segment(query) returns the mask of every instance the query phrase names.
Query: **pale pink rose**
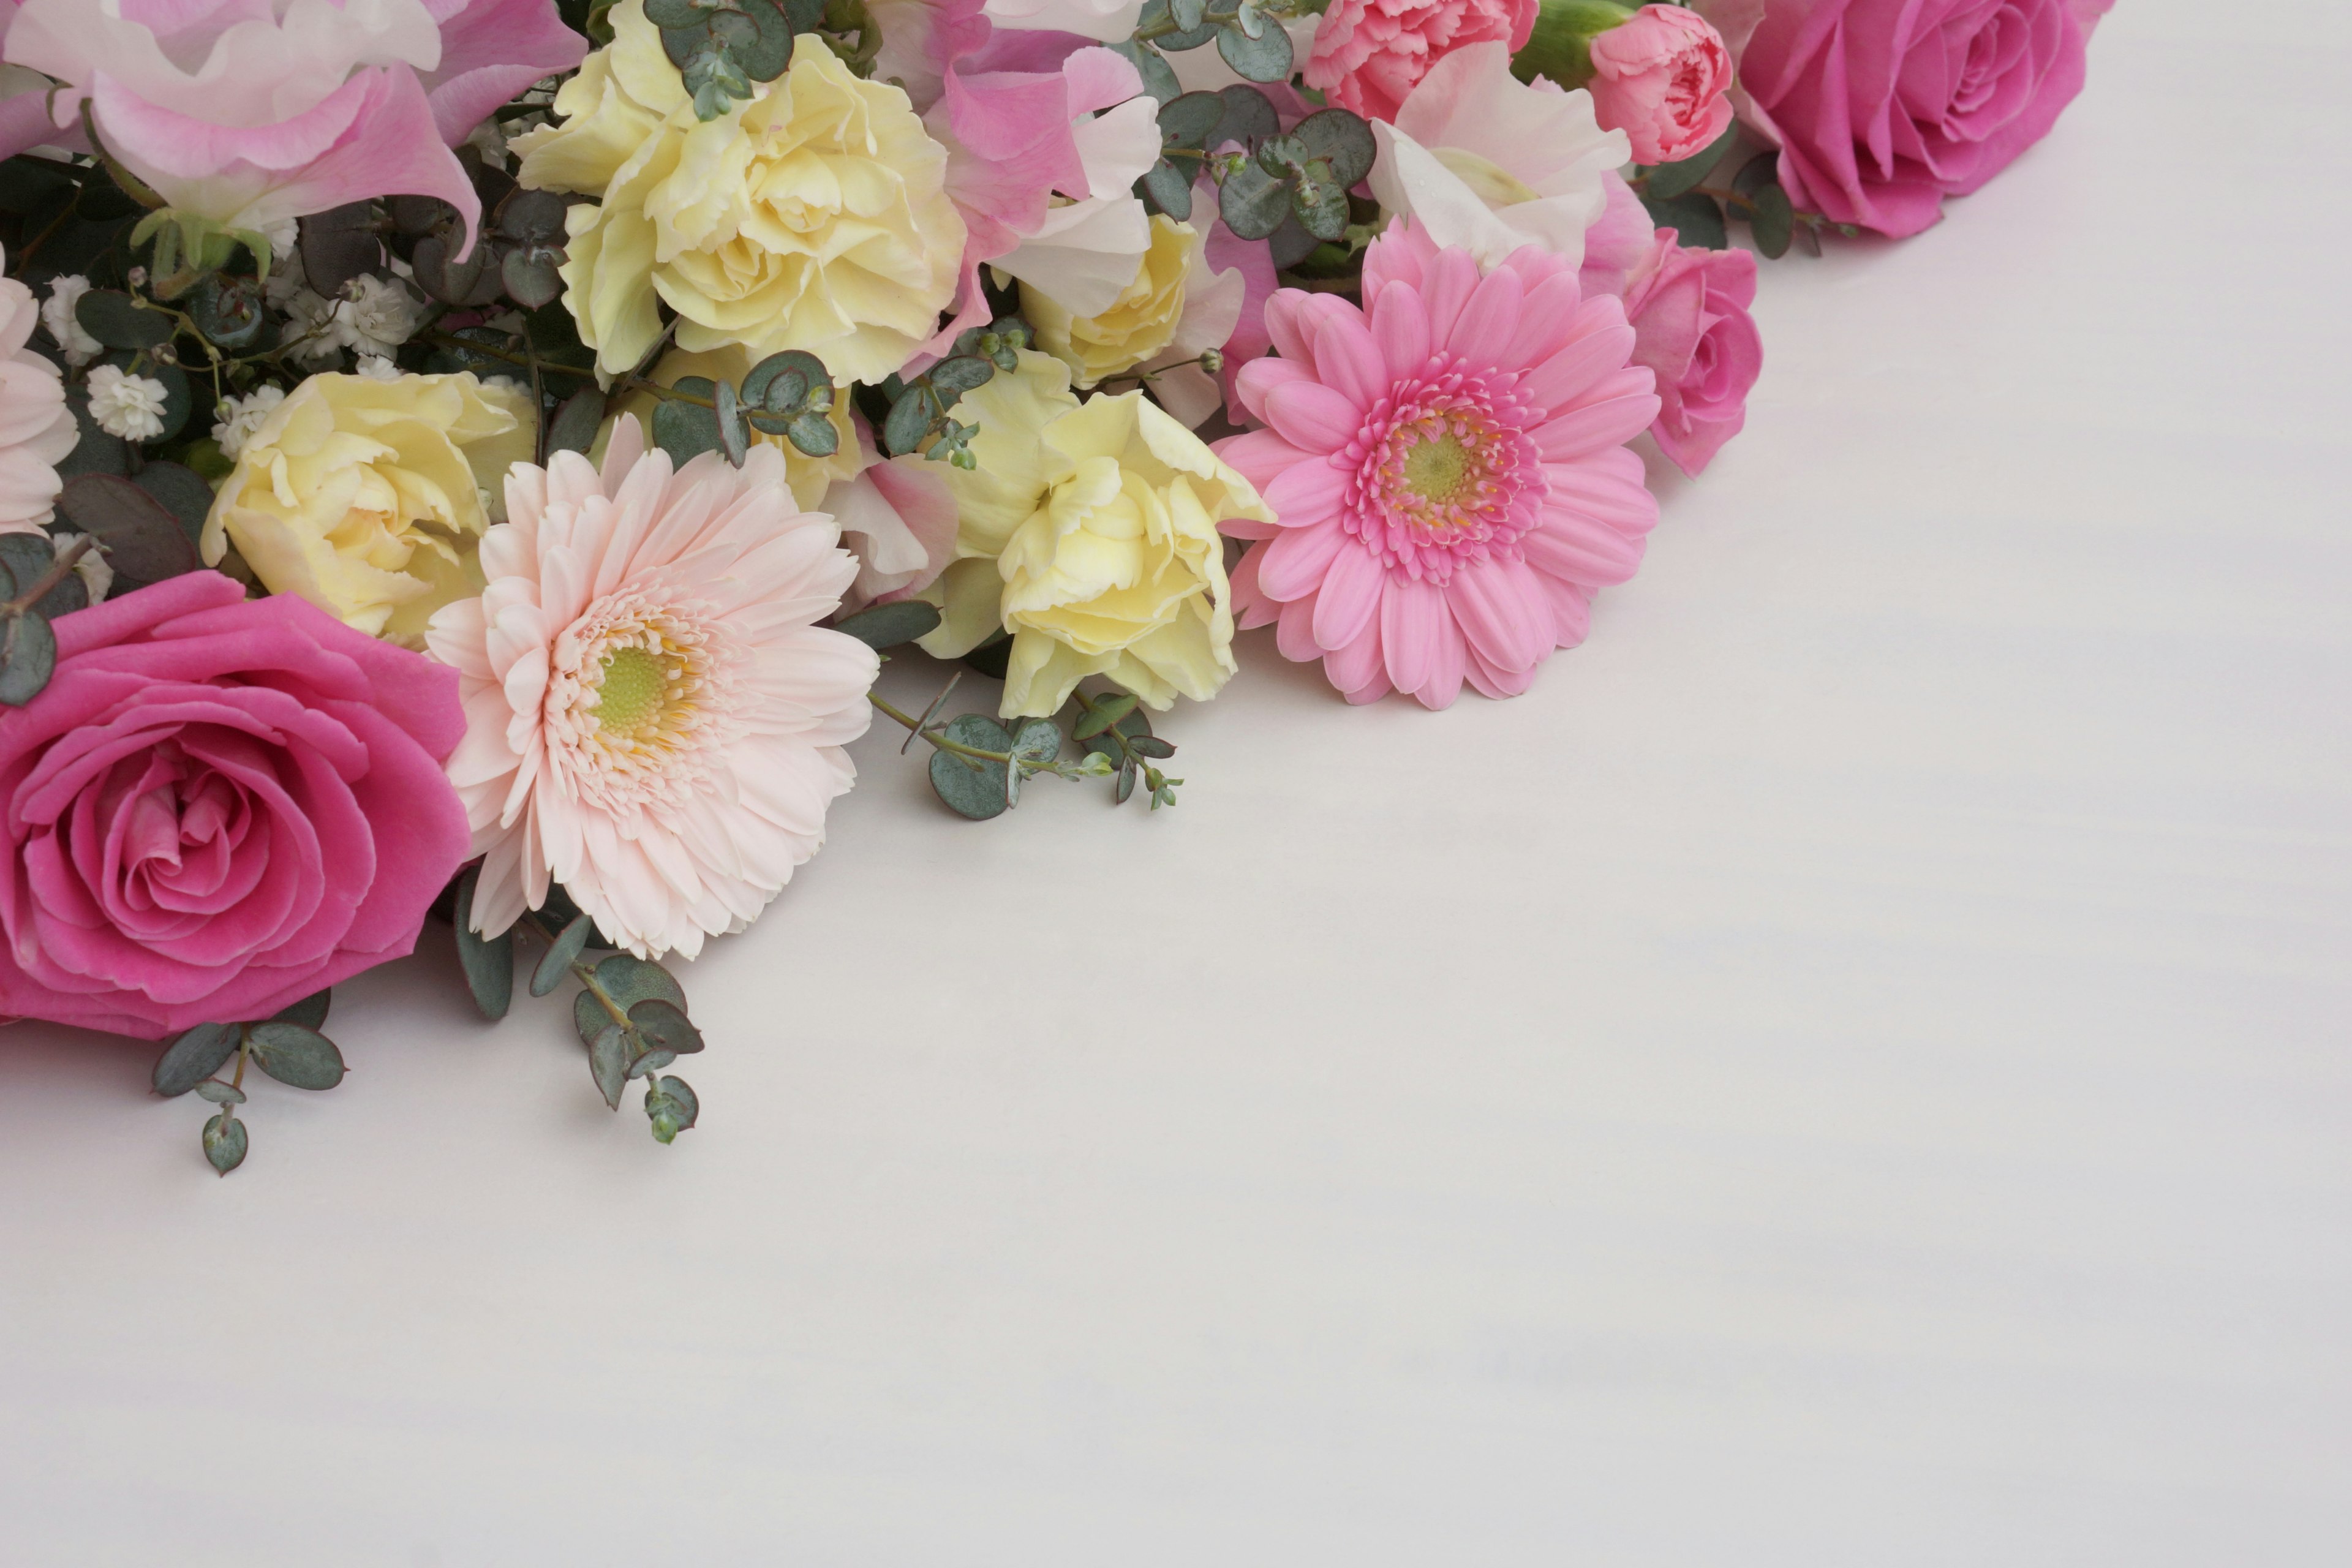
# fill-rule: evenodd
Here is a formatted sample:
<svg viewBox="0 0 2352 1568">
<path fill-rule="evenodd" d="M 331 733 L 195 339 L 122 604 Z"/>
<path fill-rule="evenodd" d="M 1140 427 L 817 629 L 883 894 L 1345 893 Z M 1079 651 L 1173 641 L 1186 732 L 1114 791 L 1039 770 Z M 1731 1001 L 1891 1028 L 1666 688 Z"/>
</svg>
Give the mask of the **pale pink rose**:
<svg viewBox="0 0 2352 1568">
<path fill-rule="evenodd" d="M 399 194 L 441 197 L 475 224 L 479 202 L 448 146 L 462 140 L 488 111 L 531 81 L 578 64 L 586 42 L 557 22 L 552 0 L 379 0 L 345 6 L 327 0 L 236 0 L 209 5 L 173 0 L 26 0 L 7 30 L 4 57 L 66 84 L 54 100 L 52 127 L 6 117 L 7 153 L 76 126 L 87 110 L 108 150 L 180 213 L 248 230 L 373 196 Z"/>
<path fill-rule="evenodd" d="M 1538 13 L 1538 0 L 1331 0 L 1303 71 L 1306 85 L 1325 91 L 1328 102 L 1369 119 L 1393 121 L 1403 100 L 1439 59 L 1468 44 L 1502 40 L 1514 51 L 1527 44 Z"/>
<path fill-rule="evenodd" d="M 1633 363 L 1648 366 L 1655 374 L 1660 407 L 1650 431 L 1664 454 L 1686 474 L 1696 475 L 1744 425 L 1746 397 L 1758 378 L 1763 362 L 1760 337 L 1748 311 L 1756 294 L 1757 260 L 1750 251 L 1683 248 L 1673 229 L 1655 230 L 1655 249 L 1632 279 L 1623 297 L 1626 316 L 1635 332 Z"/>
<path fill-rule="evenodd" d="M 1740 60 L 1741 79 L 1751 109 L 1743 118 L 1781 148 L 1778 177 L 1796 206 L 1897 237 L 1916 233 L 1938 220 L 1944 197 L 1976 191 L 2045 133 L 2084 83 L 2084 41 L 2112 0 L 1769 0 L 1765 16 Z"/>
<path fill-rule="evenodd" d="M 1733 77 L 1732 58 L 1713 26 L 1692 11 L 1677 5 L 1648 5 L 1620 26 L 1595 36 L 1589 46 L 1593 75 L 1589 84 L 1600 124 L 1627 133 L 1636 163 L 1655 165 L 1689 158 L 1722 136 L 1734 112 L 1727 95 Z"/>
</svg>

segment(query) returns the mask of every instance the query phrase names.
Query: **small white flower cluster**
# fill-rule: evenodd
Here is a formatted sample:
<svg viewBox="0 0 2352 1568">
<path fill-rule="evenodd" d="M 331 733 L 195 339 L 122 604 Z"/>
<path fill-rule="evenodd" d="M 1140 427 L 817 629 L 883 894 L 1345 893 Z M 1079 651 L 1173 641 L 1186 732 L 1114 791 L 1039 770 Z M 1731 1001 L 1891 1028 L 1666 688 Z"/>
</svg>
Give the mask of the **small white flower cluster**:
<svg viewBox="0 0 2352 1568">
<path fill-rule="evenodd" d="M 286 400 L 287 394 L 279 387 L 266 384 L 246 397 L 224 399 L 215 410 L 218 420 L 212 427 L 212 435 L 225 456 L 233 462 L 239 457 L 245 446 L 270 413 Z"/>
<path fill-rule="evenodd" d="M 90 371 L 88 386 L 89 413 L 101 430 L 128 441 L 152 440 L 163 433 L 163 414 L 169 397 L 164 384 L 152 378 L 127 374 L 118 366 L 102 364 Z"/>
</svg>

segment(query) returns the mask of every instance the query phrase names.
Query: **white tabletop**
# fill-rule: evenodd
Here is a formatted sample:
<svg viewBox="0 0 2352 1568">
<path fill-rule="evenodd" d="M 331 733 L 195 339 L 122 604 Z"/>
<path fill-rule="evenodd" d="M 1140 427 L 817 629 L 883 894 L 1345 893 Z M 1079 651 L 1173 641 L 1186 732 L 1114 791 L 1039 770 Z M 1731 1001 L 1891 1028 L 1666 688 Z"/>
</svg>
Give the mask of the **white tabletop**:
<svg viewBox="0 0 2352 1568">
<path fill-rule="evenodd" d="M 335 1093 L 257 1092 L 247 1168 L 215 1181 L 196 1152 L 202 1106 L 144 1094 L 152 1051 L 30 1024 L 0 1033 L 9 1245 L 0 1273 L 0 1560 L 25 1564 L 1685 1564 L 1700 1568 L 2345 1563 L 2352 1559 L 2352 541 L 2347 535 L 2352 193 L 2339 174 L 2352 25 L 2329 0 L 2223 6 L 2126 0 L 2095 39 L 2090 88 L 2044 145 L 1922 237 L 1765 268 L 1766 372 L 1747 432 L 1698 484 L 1673 480 L 1647 563 L 1522 700 L 1351 710 L 1256 633 L 1225 696 L 1171 718 L 1183 802 L 1155 817 L 1047 781 L 1013 817 L 971 826 L 939 810 L 894 735 L 869 736 L 825 850 L 758 927 L 691 967 L 704 1122 L 668 1150 L 604 1110 L 556 1002 L 478 1024 L 442 950 L 342 987 L 332 1025 L 355 1069 Z"/>
</svg>

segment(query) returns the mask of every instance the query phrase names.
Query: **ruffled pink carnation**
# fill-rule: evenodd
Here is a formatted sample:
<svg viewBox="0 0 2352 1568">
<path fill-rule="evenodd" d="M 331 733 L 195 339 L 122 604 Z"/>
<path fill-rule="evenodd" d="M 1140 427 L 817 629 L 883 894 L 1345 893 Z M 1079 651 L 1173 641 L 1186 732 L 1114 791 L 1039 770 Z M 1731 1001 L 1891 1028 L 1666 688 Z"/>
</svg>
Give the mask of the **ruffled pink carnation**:
<svg viewBox="0 0 2352 1568">
<path fill-rule="evenodd" d="M 1706 18 L 1681 5 L 1648 5 L 1620 26 L 1595 36 L 1589 46 L 1593 75 L 1589 84 L 1600 125 L 1626 132 L 1635 162 L 1653 165 L 1688 159 L 1716 141 L 1730 124 L 1734 109 L 1727 97 L 1734 68 L 1726 43 Z"/>
<path fill-rule="evenodd" d="M 1331 0 L 1303 71 L 1305 84 L 1326 92 L 1328 101 L 1367 118 L 1392 121 L 1403 100 L 1436 61 L 1458 47 L 1479 42 L 1502 41 L 1515 51 L 1528 43 L 1538 12 L 1538 0 Z"/>
<path fill-rule="evenodd" d="M 1365 258 L 1363 310 L 1334 296 L 1279 290 L 1265 313 L 1279 357 L 1252 361 L 1238 378 L 1241 400 L 1267 427 L 1219 442 L 1218 454 L 1255 484 L 1279 516 L 1276 525 L 1227 522 L 1227 531 L 1256 540 L 1232 575 L 1239 626 L 1278 625 L 1278 648 L 1292 660 L 1321 659 L 1329 680 L 1353 702 L 1404 690 L 1433 709 L 1450 705 L 1465 680 L 1492 698 L 1522 692 L 1550 652 L 1582 640 L 1592 591 L 1632 577 L 1657 514 L 1639 458 L 1624 447 L 1659 411 L 1650 370 L 1630 363 L 1635 338 L 1617 299 L 1584 296 L 1572 267 L 1530 246 L 1483 278 L 1466 249 L 1439 249 L 1414 223 L 1376 240 Z"/>
</svg>

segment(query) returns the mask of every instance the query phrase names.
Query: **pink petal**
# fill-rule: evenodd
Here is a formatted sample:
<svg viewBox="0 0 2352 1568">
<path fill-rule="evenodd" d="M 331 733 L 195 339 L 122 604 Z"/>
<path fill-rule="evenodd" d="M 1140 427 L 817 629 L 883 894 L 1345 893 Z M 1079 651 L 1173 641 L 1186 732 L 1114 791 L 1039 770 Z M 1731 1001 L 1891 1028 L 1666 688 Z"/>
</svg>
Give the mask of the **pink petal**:
<svg viewBox="0 0 2352 1568">
<path fill-rule="evenodd" d="M 1495 667 L 1514 671 L 1530 669 L 1549 654 L 1554 645 L 1554 618 L 1527 563 L 1491 557 L 1465 563 L 1454 572 L 1447 588 L 1447 602 L 1459 626 L 1477 652 Z"/>
<path fill-rule="evenodd" d="M 1581 527 L 1567 526 L 1549 517 L 1545 525 L 1526 534 L 1520 542 L 1528 563 L 1543 574 L 1589 585 L 1611 585 L 1629 580 L 1636 571 L 1644 552 L 1644 540 L 1638 536 L 1630 538 L 1605 528 L 1589 523 Z"/>
<path fill-rule="evenodd" d="M 1391 578 L 1384 584 L 1379 626 L 1387 675 L 1400 691 L 1416 692 L 1427 682 L 1439 659 L 1439 642 L 1449 637 L 1459 639 L 1440 588 L 1425 581 Z"/>
<path fill-rule="evenodd" d="M 1265 418 L 1277 432 L 1305 450 L 1318 454 L 1334 452 L 1346 445 L 1362 429 L 1363 413 L 1344 395 L 1317 382 L 1297 381 L 1276 386 L 1265 398 Z M 1655 399 L 1651 399 L 1653 406 L 1635 429 L 1645 427 L 1655 412 Z"/>
<path fill-rule="evenodd" d="M 1626 443 L 1655 419 L 1660 401 L 1654 394 L 1645 394 L 1617 397 L 1580 407 L 1531 432 L 1539 452 L 1547 461 L 1562 462 Z"/>
<path fill-rule="evenodd" d="M 1267 543 L 1257 569 L 1260 586 L 1270 597 L 1294 602 L 1318 588 L 1331 563 L 1350 537 L 1336 525 L 1286 530 Z"/>
<path fill-rule="evenodd" d="M 1270 484 L 1261 489 L 1261 495 L 1284 528 L 1306 527 L 1328 521 L 1338 516 L 1344 495 L 1342 476 L 1326 458 L 1309 457 L 1281 472 Z"/>
<path fill-rule="evenodd" d="M 1348 647 L 1376 626 L 1387 571 L 1370 549 L 1353 540 L 1349 547 L 1339 550 L 1331 560 L 1320 584 L 1313 628 L 1317 643 L 1327 651 Z M 1339 682 L 1344 687 L 1362 682 Z"/>
<path fill-rule="evenodd" d="M 1314 339 L 1315 363 L 1321 382 L 1349 399 L 1359 410 L 1366 410 L 1390 394 L 1393 381 L 1382 353 L 1359 314 L 1351 310 L 1345 314 L 1329 316 L 1317 327 Z"/>
<path fill-rule="evenodd" d="M 1432 346 L 1427 313 L 1417 289 L 1401 282 L 1381 292 L 1370 307 L 1370 327 L 1391 379 L 1422 370 L 1428 361 Z"/>
<path fill-rule="evenodd" d="M 1636 336 L 1631 326 L 1620 325 L 1608 330 L 1589 333 L 1557 352 L 1528 373 L 1520 388 L 1533 402 L 1549 408 L 1558 408 L 1583 394 L 1602 375 L 1625 366 L 1630 361 Z"/>
<path fill-rule="evenodd" d="M 1479 281 L 1445 338 L 1450 352 L 1477 364 L 1496 364 L 1508 356 L 1519 324 L 1522 288 L 1517 275 L 1507 269 L 1498 269 Z"/>
<path fill-rule="evenodd" d="M 436 67 L 423 79 L 442 141 L 452 147 L 461 142 L 491 112 L 541 79 L 572 69 L 584 58 L 588 42 L 562 24 L 551 0 L 459 0 L 459 8 L 440 22 L 442 53 Z"/>
</svg>

